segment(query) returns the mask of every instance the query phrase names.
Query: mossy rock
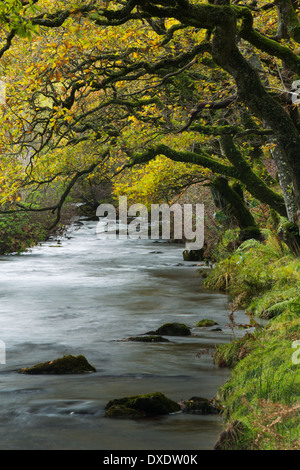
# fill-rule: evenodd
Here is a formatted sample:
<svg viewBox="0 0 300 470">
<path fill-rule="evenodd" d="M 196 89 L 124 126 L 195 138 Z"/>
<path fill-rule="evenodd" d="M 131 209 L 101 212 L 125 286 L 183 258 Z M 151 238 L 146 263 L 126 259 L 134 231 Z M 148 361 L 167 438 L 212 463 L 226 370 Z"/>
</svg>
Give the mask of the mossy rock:
<svg viewBox="0 0 300 470">
<path fill-rule="evenodd" d="M 219 324 L 214 321 L 209 319 L 203 319 L 201 320 L 194 326 L 199 327 L 209 327 L 214 326 Z"/>
<path fill-rule="evenodd" d="M 204 279 L 208 277 L 208 269 L 199 269 L 198 272 L 199 276 L 200 276 Z"/>
<path fill-rule="evenodd" d="M 219 413 L 219 409 L 217 405 L 211 400 L 205 398 L 199 397 L 193 397 L 187 401 L 184 402 L 184 406 L 183 411 L 184 413 L 199 414 L 205 415 L 210 414 L 217 414 Z"/>
<path fill-rule="evenodd" d="M 104 416 L 109 418 L 122 419 L 136 419 L 144 417 L 145 415 L 144 413 L 138 410 L 132 409 L 134 408 L 129 408 L 123 405 L 113 405 L 106 411 Z"/>
<path fill-rule="evenodd" d="M 183 257 L 184 261 L 203 261 L 204 251 L 204 249 L 199 249 L 201 250 L 184 250 L 183 253 Z"/>
<path fill-rule="evenodd" d="M 191 335 L 191 331 L 189 327 L 188 328 L 185 324 L 179 323 L 167 323 L 159 327 L 156 331 L 152 331 L 145 334 L 148 335 L 154 335 L 179 336 L 187 336 Z"/>
<path fill-rule="evenodd" d="M 41 363 L 29 368 L 22 368 L 18 373 L 27 374 L 37 375 L 50 374 L 81 374 L 91 372 L 96 372 L 96 369 L 88 363 L 87 359 L 82 355 L 77 356 L 67 355 L 57 359 L 43 363 Z"/>
<path fill-rule="evenodd" d="M 113 413 L 115 418 L 117 414 L 117 407 L 126 407 L 124 408 L 135 410 L 147 417 L 152 416 L 167 415 L 171 413 L 180 411 L 181 409 L 180 405 L 172 400 L 168 398 L 160 392 L 157 392 L 148 394 L 126 397 L 109 401 L 105 408 L 108 412 L 113 406 L 114 408 Z M 106 413 L 109 418 L 110 413 Z M 123 410 L 121 408 L 121 415 Z"/>
<path fill-rule="evenodd" d="M 121 341 L 143 342 L 169 342 L 169 340 L 168 339 L 161 336 L 151 335 L 147 335 L 149 336 L 141 336 L 133 337 L 129 337 Z"/>
</svg>

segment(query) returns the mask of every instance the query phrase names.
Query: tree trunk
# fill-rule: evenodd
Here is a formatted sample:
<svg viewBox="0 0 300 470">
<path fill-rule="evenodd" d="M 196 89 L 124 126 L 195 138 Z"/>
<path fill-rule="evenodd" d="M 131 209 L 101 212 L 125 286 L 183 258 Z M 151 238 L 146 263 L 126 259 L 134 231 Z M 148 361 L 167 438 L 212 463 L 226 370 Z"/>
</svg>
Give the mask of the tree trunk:
<svg viewBox="0 0 300 470">
<path fill-rule="evenodd" d="M 263 238 L 258 226 L 257 225 L 253 216 L 250 211 L 247 207 L 243 198 L 240 191 L 235 189 L 229 185 L 227 179 L 223 177 L 218 177 L 213 180 L 211 185 L 222 197 L 222 198 L 226 200 L 229 205 L 229 208 L 227 208 L 227 214 L 230 207 L 230 211 L 233 215 L 240 229 L 240 234 L 239 239 L 240 243 L 248 239 L 253 238 L 261 241 Z"/>
<path fill-rule="evenodd" d="M 236 38 L 236 25 L 233 19 L 227 18 L 223 25 L 216 27 L 213 42 L 213 52 L 214 60 L 235 79 L 238 89 L 240 99 L 249 107 L 250 111 L 273 130 L 282 153 L 282 162 L 284 165 L 284 172 L 286 172 L 291 182 L 291 188 L 295 204 L 295 210 L 293 218 L 300 230 L 300 223 L 299 219 L 300 211 L 300 139 L 298 131 L 289 115 L 282 106 L 278 103 L 267 93 L 262 84 L 258 74 L 248 63 L 239 51 L 233 38 Z"/>
</svg>

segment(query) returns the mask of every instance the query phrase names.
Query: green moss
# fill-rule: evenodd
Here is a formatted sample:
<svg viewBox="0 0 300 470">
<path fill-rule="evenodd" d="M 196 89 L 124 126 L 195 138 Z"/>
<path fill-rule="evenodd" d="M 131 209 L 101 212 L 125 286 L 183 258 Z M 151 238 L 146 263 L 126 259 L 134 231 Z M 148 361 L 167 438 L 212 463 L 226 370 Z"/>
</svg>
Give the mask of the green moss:
<svg viewBox="0 0 300 470">
<path fill-rule="evenodd" d="M 95 368 L 89 364 L 85 357 L 81 355 L 77 356 L 68 355 L 54 360 L 43 363 L 41 363 L 29 368 L 23 368 L 18 372 L 24 374 L 38 375 L 42 375 L 47 374 L 51 375 L 58 374 L 79 374 L 91 372 L 96 372 Z"/>
<path fill-rule="evenodd" d="M 197 322 L 195 326 L 198 327 L 210 327 L 218 324 L 218 323 L 212 320 L 208 319 L 203 319 L 198 322 Z"/>
<path fill-rule="evenodd" d="M 138 411 L 146 416 L 166 415 L 171 413 L 180 411 L 181 409 L 179 404 L 168 398 L 160 392 L 156 392 L 143 395 L 131 396 L 113 400 L 108 403 L 104 409 L 109 410 L 113 407 L 120 406 Z"/>
<path fill-rule="evenodd" d="M 113 405 L 106 411 L 104 416 L 109 418 L 122 419 L 136 419 L 144 417 L 145 415 L 144 413 L 139 411 L 132 408 L 129 408 L 123 405 Z"/>
</svg>

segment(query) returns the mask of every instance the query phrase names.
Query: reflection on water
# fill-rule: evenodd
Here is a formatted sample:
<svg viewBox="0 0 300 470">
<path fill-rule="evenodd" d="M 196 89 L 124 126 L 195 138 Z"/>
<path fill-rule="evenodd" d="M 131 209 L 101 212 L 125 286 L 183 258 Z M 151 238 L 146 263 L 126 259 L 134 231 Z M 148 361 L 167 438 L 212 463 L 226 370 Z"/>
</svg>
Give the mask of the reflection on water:
<svg viewBox="0 0 300 470">
<path fill-rule="evenodd" d="M 160 391 L 176 401 L 197 395 L 211 398 L 228 377 L 228 371 L 216 368 L 210 355 L 196 355 L 199 350 L 229 341 L 233 335 L 228 325 L 227 297 L 202 289 L 195 264 L 182 261 L 182 246 L 146 241 L 99 240 L 96 235 L 96 223 L 90 222 L 60 241 L 45 243 L 20 256 L 1 257 L 0 274 L 0 339 L 6 343 L 6 365 L 0 365 L 1 427 L 0 449 L 104 449 L 108 450 L 195 449 L 212 449 L 223 423 L 218 416 L 179 415 L 134 421 L 110 420 L 103 417 L 105 404 L 111 399 L 127 395 Z M 20 368 L 60 357 L 65 354 L 84 354 L 98 372 L 84 376 L 26 376 L 15 373 Z M 175 321 L 183 322 L 192 328 L 193 337 L 171 337 L 169 343 L 144 343 L 122 342 L 117 340 L 156 329 L 162 324 Z M 217 322 L 222 331 L 194 328 L 195 323 L 203 318 L 211 318 Z M 243 312 L 237 312 L 239 323 L 247 322 Z"/>
</svg>

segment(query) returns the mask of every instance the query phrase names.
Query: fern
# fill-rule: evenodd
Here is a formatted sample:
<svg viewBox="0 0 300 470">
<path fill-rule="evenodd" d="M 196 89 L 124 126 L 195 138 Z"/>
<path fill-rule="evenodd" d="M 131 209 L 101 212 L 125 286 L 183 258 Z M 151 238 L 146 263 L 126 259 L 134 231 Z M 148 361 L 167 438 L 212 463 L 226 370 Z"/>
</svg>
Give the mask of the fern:
<svg viewBox="0 0 300 470">
<path fill-rule="evenodd" d="M 267 314 L 270 319 L 272 316 L 280 314 L 287 310 L 297 313 L 299 312 L 300 315 L 300 302 L 299 298 L 295 297 L 293 298 L 278 302 L 273 305 L 264 311 Z M 299 309 L 296 312 L 295 309 Z"/>
<path fill-rule="evenodd" d="M 261 248 L 261 246 L 262 246 L 260 242 L 254 239 L 249 239 L 242 243 L 237 250 L 238 251 L 246 251 L 252 248 Z"/>
</svg>

